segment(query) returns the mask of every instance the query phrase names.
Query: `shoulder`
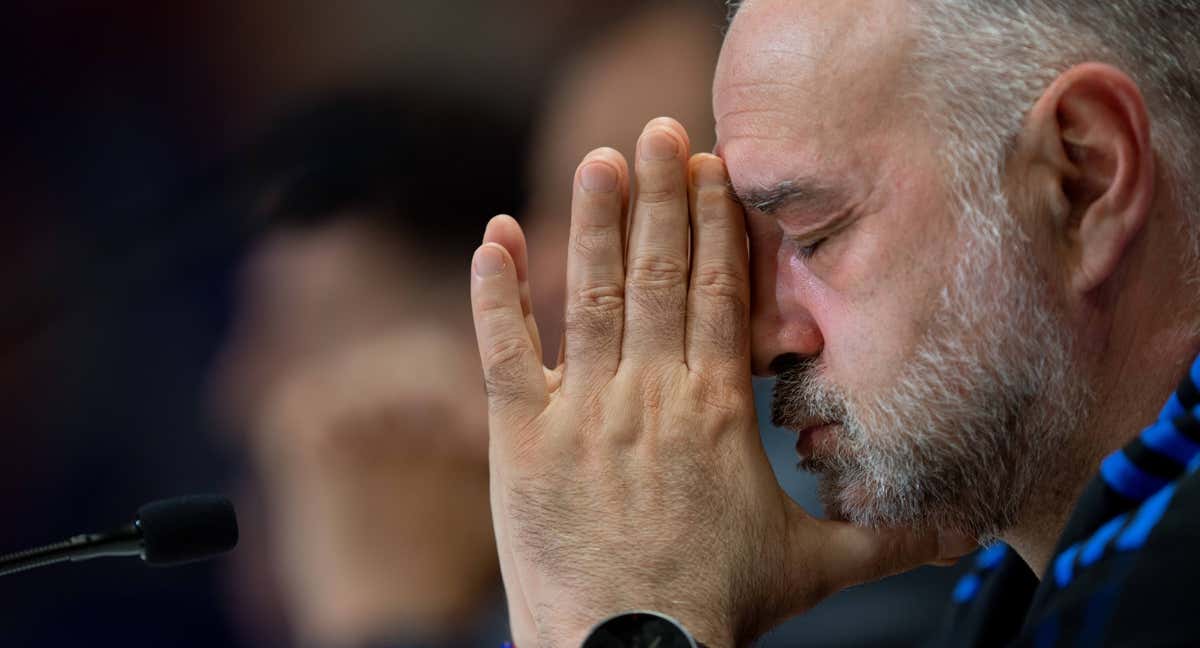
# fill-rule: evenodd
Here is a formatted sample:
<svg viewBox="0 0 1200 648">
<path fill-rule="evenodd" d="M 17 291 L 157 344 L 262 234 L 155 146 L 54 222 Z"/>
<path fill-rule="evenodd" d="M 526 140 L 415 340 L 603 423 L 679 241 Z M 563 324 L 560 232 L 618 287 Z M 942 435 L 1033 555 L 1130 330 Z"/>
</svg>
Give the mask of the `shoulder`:
<svg viewBox="0 0 1200 648">
<path fill-rule="evenodd" d="M 1200 469 L 1200 459 L 1185 473 L 1127 512 L 1113 517 L 1089 535 L 1060 552 L 1041 583 L 1017 554 L 1002 543 L 980 551 L 958 582 L 942 624 L 927 647 L 1055 646 L 1098 645 L 1175 646 L 1195 645 L 1200 627 L 1200 598 L 1193 596 L 1196 582 L 1200 582 Z"/>
<path fill-rule="evenodd" d="M 1187 472 L 1142 501 L 1138 506 L 1107 521 L 1090 535 L 1069 546 L 1057 556 L 1045 578 L 1018 645 L 1130 645 L 1149 646 L 1194 645 L 1200 623 L 1200 599 L 1192 595 L 1200 575 L 1200 461 L 1193 461 Z"/>
</svg>

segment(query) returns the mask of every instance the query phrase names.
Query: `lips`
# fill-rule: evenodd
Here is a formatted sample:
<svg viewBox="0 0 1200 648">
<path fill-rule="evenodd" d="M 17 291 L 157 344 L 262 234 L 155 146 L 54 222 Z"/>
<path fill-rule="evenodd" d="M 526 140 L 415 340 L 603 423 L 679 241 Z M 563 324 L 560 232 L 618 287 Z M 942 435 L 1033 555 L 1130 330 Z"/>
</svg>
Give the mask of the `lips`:
<svg viewBox="0 0 1200 648">
<path fill-rule="evenodd" d="M 814 446 L 824 437 L 832 433 L 839 423 L 835 422 L 823 421 L 825 422 L 816 422 L 799 429 L 796 450 L 797 454 L 803 458 L 811 456 Z"/>
</svg>

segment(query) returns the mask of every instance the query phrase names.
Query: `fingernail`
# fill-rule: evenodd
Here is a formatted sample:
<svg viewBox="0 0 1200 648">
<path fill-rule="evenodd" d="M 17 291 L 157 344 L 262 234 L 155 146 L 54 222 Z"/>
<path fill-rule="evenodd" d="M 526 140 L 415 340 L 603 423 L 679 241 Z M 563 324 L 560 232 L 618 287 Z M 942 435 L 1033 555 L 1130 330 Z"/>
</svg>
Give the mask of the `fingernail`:
<svg viewBox="0 0 1200 648">
<path fill-rule="evenodd" d="M 506 262 L 504 256 L 498 248 L 493 244 L 489 244 L 481 247 L 476 251 L 473 262 L 474 273 L 480 278 L 495 276 L 501 274 L 505 268 Z"/>
<path fill-rule="evenodd" d="M 584 190 L 591 192 L 609 192 L 616 189 L 617 181 L 616 171 L 608 164 L 601 162 L 593 162 L 584 166 L 580 174 L 580 181 Z"/>
<path fill-rule="evenodd" d="M 642 159 L 651 160 L 668 160 L 677 156 L 678 146 L 675 138 L 663 130 L 653 130 L 644 134 L 641 142 L 640 153 Z"/>
<path fill-rule="evenodd" d="M 695 182 L 697 186 L 726 185 L 727 183 L 723 165 L 719 159 L 709 158 L 703 160 L 697 167 L 695 173 Z"/>
</svg>

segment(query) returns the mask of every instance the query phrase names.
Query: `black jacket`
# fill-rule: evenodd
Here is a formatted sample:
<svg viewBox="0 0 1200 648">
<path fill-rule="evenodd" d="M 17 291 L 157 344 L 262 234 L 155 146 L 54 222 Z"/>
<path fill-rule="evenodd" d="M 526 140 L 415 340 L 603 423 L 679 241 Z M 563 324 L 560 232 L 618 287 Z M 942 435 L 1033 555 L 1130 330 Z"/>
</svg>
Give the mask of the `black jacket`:
<svg viewBox="0 0 1200 648">
<path fill-rule="evenodd" d="M 1195 558 L 1200 545 L 1200 406 L 1200 362 L 1198 358 L 1155 422 L 1126 447 L 1108 457 L 1080 499 L 1057 546 L 1054 559 L 1040 582 L 1015 552 L 1001 543 L 983 550 L 954 590 L 952 606 L 931 646 L 952 648 L 1003 646 L 1036 647 L 1126 646 L 1139 648 L 1162 646 L 1200 646 L 1200 563 Z"/>
</svg>

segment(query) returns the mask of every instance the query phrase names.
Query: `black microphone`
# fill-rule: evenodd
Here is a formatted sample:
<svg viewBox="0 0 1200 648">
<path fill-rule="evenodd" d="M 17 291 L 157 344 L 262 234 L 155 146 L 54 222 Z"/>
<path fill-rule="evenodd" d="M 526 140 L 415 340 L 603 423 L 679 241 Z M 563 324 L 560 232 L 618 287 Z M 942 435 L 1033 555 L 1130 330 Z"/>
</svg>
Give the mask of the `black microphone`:
<svg viewBox="0 0 1200 648">
<path fill-rule="evenodd" d="M 191 495 L 152 502 L 139 508 L 134 522 L 105 533 L 81 534 L 59 543 L 6 555 L 0 556 L 0 576 L 61 562 L 79 561 L 108 556 L 140 556 L 148 565 L 167 566 L 205 559 L 231 550 L 237 545 L 238 529 L 233 505 L 226 498 L 215 495 Z"/>
</svg>

